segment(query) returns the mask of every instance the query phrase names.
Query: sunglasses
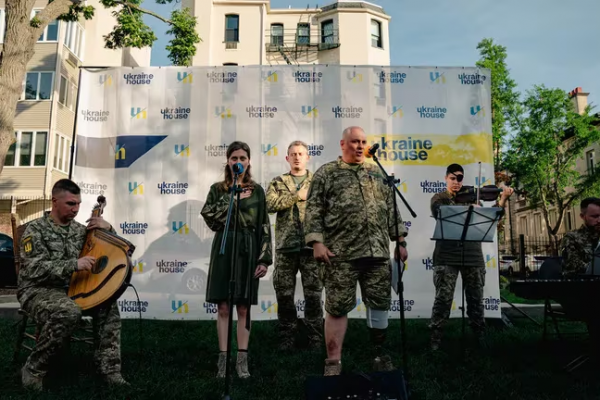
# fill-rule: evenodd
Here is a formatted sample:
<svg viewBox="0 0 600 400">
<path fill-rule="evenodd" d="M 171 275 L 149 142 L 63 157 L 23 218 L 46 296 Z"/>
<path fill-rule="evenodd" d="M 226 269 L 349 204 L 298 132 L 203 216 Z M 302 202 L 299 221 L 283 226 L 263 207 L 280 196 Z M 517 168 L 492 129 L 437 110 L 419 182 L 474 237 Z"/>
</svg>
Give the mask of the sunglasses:
<svg viewBox="0 0 600 400">
<path fill-rule="evenodd" d="M 454 177 L 455 178 L 453 179 L 451 175 L 450 179 L 451 177 L 451 180 L 454 180 L 455 179 L 457 182 L 462 182 L 464 177 L 464 175 L 460 174 L 459 175 L 452 173 L 451 173 Z"/>
</svg>

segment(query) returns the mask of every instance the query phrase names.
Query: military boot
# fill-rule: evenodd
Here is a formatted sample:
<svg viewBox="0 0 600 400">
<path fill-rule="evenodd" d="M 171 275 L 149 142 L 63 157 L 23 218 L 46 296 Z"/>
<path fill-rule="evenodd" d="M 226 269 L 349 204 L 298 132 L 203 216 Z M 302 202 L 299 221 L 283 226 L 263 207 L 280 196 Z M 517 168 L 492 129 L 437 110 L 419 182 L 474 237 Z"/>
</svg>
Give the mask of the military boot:
<svg viewBox="0 0 600 400">
<path fill-rule="evenodd" d="M 236 369 L 237 373 L 240 378 L 249 378 L 250 374 L 248 368 L 248 353 L 246 352 L 238 352 L 237 356 Z"/>
<path fill-rule="evenodd" d="M 25 365 L 21 370 L 22 379 L 22 383 L 23 387 L 27 389 L 31 389 L 37 391 L 42 391 L 43 387 L 43 378 L 31 374 L 27 369 Z"/>
<path fill-rule="evenodd" d="M 221 351 L 219 354 L 218 362 L 217 363 L 218 369 L 217 378 L 225 378 L 226 376 L 226 370 L 227 352 Z"/>
<path fill-rule="evenodd" d="M 431 334 L 430 341 L 430 347 L 432 351 L 437 351 L 439 348 L 441 343 L 442 337 L 442 331 L 439 329 L 433 329 Z"/>
<path fill-rule="evenodd" d="M 122 376 L 120 373 L 112 373 L 114 374 L 109 374 L 104 376 L 103 378 L 106 383 L 112 386 L 131 386 Z"/>
<path fill-rule="evenodd" d="M 324 376 L 329 376 L 340 375 L 342 369 L 341 360 L 330 359 L 326 359 L 325 361 Z"/>
<path fill-rule="evenodd" d="M 377 372 L 378 371 L 393 371 L 395 368 L 389 355 L 381 355 L 383 356 L 378 356 L 374 359 L 373 366 L 373 370 Z"/>
</svg>

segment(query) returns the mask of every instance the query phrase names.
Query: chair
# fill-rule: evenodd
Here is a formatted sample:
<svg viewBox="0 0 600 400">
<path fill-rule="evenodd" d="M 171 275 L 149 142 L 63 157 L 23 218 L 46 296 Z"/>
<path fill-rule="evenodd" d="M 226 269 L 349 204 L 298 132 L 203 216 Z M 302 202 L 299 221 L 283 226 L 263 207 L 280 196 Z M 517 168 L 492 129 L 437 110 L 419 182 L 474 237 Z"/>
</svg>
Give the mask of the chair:
<svg viewBox="0 0 600 400">
<path fill-rule="evenodd" d="M 26 311 L 21 308 L 17 311 L 21 318 L 15 325 L 18 325 L 17 336 L 13 357 L 13 362 L 16 363 L 22 348 L 33 351 L 37 342 L 41 328 Z M 14 263 L 17 277 L 18 277 L 22 261 L 20 255 L 20 240 L 28 224 L 17 225 L 17 214 L 11 213 L 11 222 L 13 237 L 13 241 Z M 75 333 L 71 338 L 71 342 L 82 342 L 89 345 L 94 345 L 92 324 L 90 317 L 83 317 L 78 328 Z M 31 340 L 34 343 L 30 346 L 24 342 L 26 338 Z"/>
</svg>

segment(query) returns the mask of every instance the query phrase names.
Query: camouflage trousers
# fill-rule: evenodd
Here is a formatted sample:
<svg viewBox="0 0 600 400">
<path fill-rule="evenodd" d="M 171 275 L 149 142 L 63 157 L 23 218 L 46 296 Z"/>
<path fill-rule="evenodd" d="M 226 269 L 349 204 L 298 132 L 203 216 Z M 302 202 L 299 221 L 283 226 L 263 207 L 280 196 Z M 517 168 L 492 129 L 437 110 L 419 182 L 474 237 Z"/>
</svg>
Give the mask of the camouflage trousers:
<svg viewBox="0 0 600 400">
<path fill-rule="evenodd" d="M 434 265 L 433 277 L 436 293 L 429 327 L 433 330 L 433 336 L 437 335 L 441 336 L 442 327 L 449 317 L 454 296 L 457 278 L 460 271 L 465 291 L 465 297 L 467 308 L 467 313 L 472 331 L 479 333 L 483 331 L 485 326 L 483 299 L 483 293 L 485 282 L 485 277 L 486 271 L 485 266 L 477 267 L 470 266 L 464 267 L 456 267 L 444 265 Z"/>
<path fill-rule="evenodd" d="M 347 262 L 337 262 L 332 258 L 332 265 L 323 266 L 324 283 L 326 294 L 325 310 L 332 316 L 345 316 L 357 306 L 356 296 L 357 282 L 360 286 L 362 298 L 365 305 L 374 310 L 389 310 L 391 298 L 391 265 L 389 259 L 381 260 L 360 259 Z"/>
<path fill-rule="evenodd" d="M 294 299 L 296 284 L 296 275 L 300 270 L 305 304 L 304 315 L 307 328 L 309 341 L 314 343 L 322 340 L 323 319 L 322 296 L 323 287 L 319 275 L 319 264 L 313 257 L 312 250 L 299 252 L 287 253 L 276 252 L 275 269 L 273 275 L 273 283 L 278 305 L 278 316 L 281 338 L 283 340 L 291 340 L 295 330 L 297 319 L 297 311 Z"/>
<path fill-rule="evenodd" d="M 27 294 L 28 299 L 22 306 L 41 328 L 36 346 L 28 358 L 25 366 L 32 375 L 42 377 L 47 374 L 52 358 L 58 355 L 68 341 L 78 325 L 82 316 L 88 314 L 92 317 L 95 348 L 94 359 L 99 374 L 107 375 L 121 372 L 120 337 L 121 324 L 119 311 L 116 302 L 105 308 L 89 313 L 82 312 L 81 308 L 67 296 L 64 290 L 56 289 L 35 289 L 35 294 Z"/>
</svg>

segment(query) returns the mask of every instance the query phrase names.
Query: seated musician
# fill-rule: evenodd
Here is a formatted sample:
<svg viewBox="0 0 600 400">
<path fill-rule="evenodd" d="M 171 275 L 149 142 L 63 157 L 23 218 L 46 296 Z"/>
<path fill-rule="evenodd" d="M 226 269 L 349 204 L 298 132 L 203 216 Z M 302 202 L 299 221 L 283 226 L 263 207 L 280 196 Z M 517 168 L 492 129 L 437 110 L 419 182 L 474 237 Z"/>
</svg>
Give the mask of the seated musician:
<svg viewBox="0 0 600 400">
<path fill-rule="evenodd" d="M 583 222 L 579 229 L 566 233 L 561 242 L 559 253 L 563 259 L 563 276 L 568 278 L 580 274 L 585 273 L 588 266 L 592 261 L 594 249 L 597 247 L 600 235 L 600 198 L 594 197 L 590 197 L 581 201 L 580 206 L 580 216 Z M 597 265 L 598 273 L 594 272 L 596 274 L 600 274 L 600 265 Z"/>
<path fill-rule="evenodd" d="M 17 297 L 22 307 L 35 321 L 41 328 L 37 344 L 21 371 L 23 386 L 41 391 L 43 379 L 49 370 L 49 363 L 53 357 L 59 353 L 65 341 L 69 340 L 83 314 L 81 308 L 67 296 L 68 285 L 74 271 L 90 270 L 96 261 L 92 256 L 79 258 L 89 229 L 104 229 L 116 233 L 111 225 L 100 217 L 90 219 L 87 227 L 75 221 L 81 203 L 80 188 L 71 180 L 63 179 L 56 182 L 52 190 L 52 209 L 41 217 L 29 223 L 20 240 L 20 247 L 22 266 L 19 272 Z M 115 301 L 93 312 L 95 338 L 99 344 L 94 356 L 98 371 L 108 384 L 128 384 L 121 376 L 120 341 L 120 314 Z"/>
<path fill-rule="evenodd" d="M 461 242 L 453 241 L 437 240 L 433 256 L 433 280 L 435 288 L 435 298 L 429 327 L 431 331 L 430 345 L 432 350 L 438 350 L 443 334 L 443 327 L 450 314 L 457 279 L 460 272 L 465 289 L 465 295 L 471 330 L 480 339 L 485 329 L 483 298 L 486 271 L 481 242 L 464 242 L 464 266 L 462 258 Z M 471 205 L 467 203 L 462 203 L 457 200 L 456 196 L 463 186 L 464 170 L 460 164 L 452 164 L 447 167 L 445 178 L 447 190 L 434 195 L 431 200 L 431 210 L 433 218 L 437 218 L 441 206 L 458 205 Z M 504 187 L 497 206 L 503 208 L 513 192 L 512 188 Z"/>
</svg>

